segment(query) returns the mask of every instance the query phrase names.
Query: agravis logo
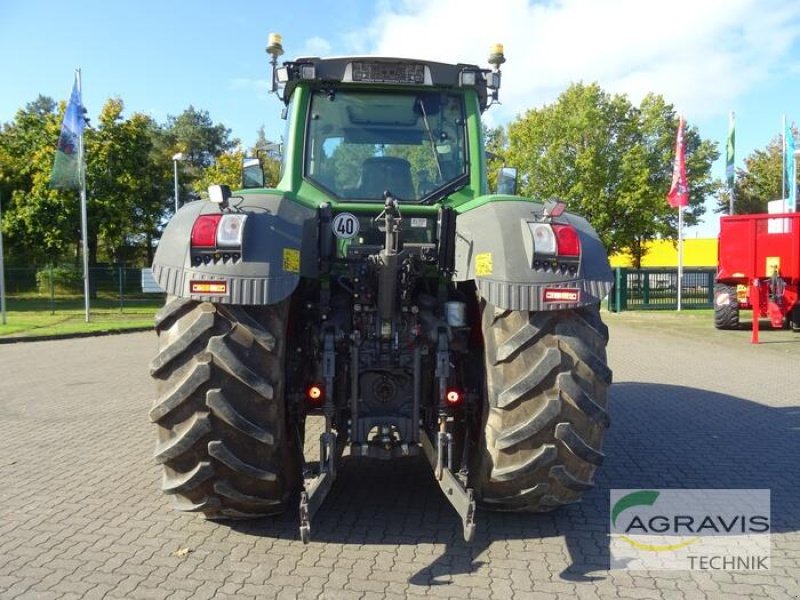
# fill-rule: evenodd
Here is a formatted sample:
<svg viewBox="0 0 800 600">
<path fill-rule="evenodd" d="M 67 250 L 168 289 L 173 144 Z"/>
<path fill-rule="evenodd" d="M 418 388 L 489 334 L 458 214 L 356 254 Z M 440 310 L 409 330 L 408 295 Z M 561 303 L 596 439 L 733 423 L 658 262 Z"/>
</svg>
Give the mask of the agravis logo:
<svg viewBox="0 0 800 600">
<path fill-rule="evenodd" d="M 653 506 L 661 492 L 650 490 L 640 490 L 626 495 L 614 504 L 611 515 L 613 526 L 617 527 L 617 517 L 625 510 L 638 506 Z M 699 540 L 698 536 L 685 541 L 669 544 L 650 544 L 637 541 L 626 535 L 620 535 L 620 539 L 634 547 L 643 551 L 656 552 L 672 551 L 686 547 Z M 636 514 L 627 527 L 626 532 L 633 528 L 646 530 L 646 526 Z M 659 518 L 659 522 L 656 526 L 651 523 L 652 530 L 660 533 L 664 533 L 663 520 Z"/>
<path fill-rule="evenodd" d="M 769 568 L 769 543 L 770 517 L 769 490 L 643 490 L 612 490 L 610 498 L 610 523 L 612 568 L 641 569 L 716 569 L 761 570 Z"/>
</svg>

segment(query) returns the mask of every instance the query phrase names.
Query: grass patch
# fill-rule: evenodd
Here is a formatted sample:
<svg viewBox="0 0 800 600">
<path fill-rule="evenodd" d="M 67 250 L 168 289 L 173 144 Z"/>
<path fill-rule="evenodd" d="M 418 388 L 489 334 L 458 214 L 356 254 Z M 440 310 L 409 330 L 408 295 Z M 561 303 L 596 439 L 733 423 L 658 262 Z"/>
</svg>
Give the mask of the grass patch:
<svg viewBox="0 0 800 600">
<path fill-rule="evenodd" d="M 714 309 L 684 309 L 680 311 L 674 310 L 630 310 L 617 313 L 604 311 L 604 316 L 629 323 L 656 327 L 663 326 L 667 327 L 678 323 L 685 326 L 713 327 L 714 317 Z M 749 322 L 751 317 L 749 312 L 741 311 L 741 320 Z"/>
<path fill-rule="evenodd" d="M 610 326 L 612 337 L 614 325 L 624 325 L 659 334 L 698 339 L 711 343 L 746 348 L 750 346 L 752 335 L 752 311 L 740 311 L 740 326 L 738 330 L 717 330 L 714 326 L 714 309 L 686 309 L 681 311 L 624 311 L 620 313 L 614 313 L 603 310 L 602 317 L 606 324 Z M 762 348 L 769 348 L 775 351 L 800 355 L 800 333 L 789 330 L 772 328 L 768 319 L 762 318 L 760 322 L 759 342 Z"/>
<path fill-rule="evenodd" d="M 40 337 L 120 331 L 152 326 L 155 313 L 163 304 L 163 298 L 159 296 L 142 298 L 126 298 L 121 304 L 118 299 L 98 298 L 90 301 L 90 323 L 85 322 L 85 311 L 82 297 L 58 297 L 54 299 L 31 296 L 33 297 L 16 297 L 7 299 L 6 325 L 0 324 L 0 340 L 4 337 Z"/>
</svg>

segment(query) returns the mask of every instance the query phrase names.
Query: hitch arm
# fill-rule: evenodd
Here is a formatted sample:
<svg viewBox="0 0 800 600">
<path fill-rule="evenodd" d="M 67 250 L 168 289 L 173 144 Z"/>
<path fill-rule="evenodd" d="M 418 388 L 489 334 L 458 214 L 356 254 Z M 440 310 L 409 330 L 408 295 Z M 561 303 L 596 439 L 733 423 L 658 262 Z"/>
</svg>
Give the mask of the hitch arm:
<svg viewBox="0 0 800 600">
<path fill-rule="evenodd" d="M 299 530 L 301 539 L 305 545 L 310 542 L 311 520 L 321 506 L 333 485 L 336 475 L 336 461 L 340 454 L 337 444 L 337 436 L 332 429 L 332 422 L 335 412 L 333 404 L 333 381 L 335 374 L 335 358 L 334 333 L 333 329 L 327 329 L 324 335 L 323 344 L 323 375 L 325 382 L 325 390 L 326 396 L 324 409 L 325 421 L 325 430 L 320 436 L 320 453 L 319 474 L 304 484 L 299 507 L 300 526 Z"/>
<path fill-rule="evenodd" d="M 299 530 L 301 539 L 304 544 L 308 544 L 310 540 L 311 526 L 311 520 L 321 506 L 333 485 L 336 475 L 335 463 L 336 459 L 336 434 L 327 431 L 320 436 L 320 474 L 304 485 L 299 508 L 300 526 Z"/>
<path fill-rule="evenodd" d="M 472 489 L 467 487 L 451 469 L 452 436 L 445 432 L 438 432 L 436 445 L 435 447 L 427 432 L 423 432 L 421 437 L 423 449 L 433 469 L 438 483 L 448 500 L 462 519 L 463 533 L 465 541 L 469 542 L 473 540 L 475 531 L 475 503 Z"/>
</svg>

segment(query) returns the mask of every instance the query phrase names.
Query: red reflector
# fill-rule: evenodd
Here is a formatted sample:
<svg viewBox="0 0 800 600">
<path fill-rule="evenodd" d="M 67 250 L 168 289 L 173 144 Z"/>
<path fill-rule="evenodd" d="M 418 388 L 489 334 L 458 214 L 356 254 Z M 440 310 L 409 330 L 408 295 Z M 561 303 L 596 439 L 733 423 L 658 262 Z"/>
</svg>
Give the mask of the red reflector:
<svg viewBox="0 0 800 600">
<path fill-rule="evenodd" d="M 222 217 L 221 213 L 211 215 L 202 215 L 197 218 L 193 225 L 191 236 L 191 243 L 192 247 L 198 247 L 213 248 L 216 244 L 216 236 L 217 228 Z"/>
<path fill-rule="evenodd" d="M 317 406 L 321 405 L 324 399 L 324 390 L 321 386 L 316 384 L 313 384 L 307 387 L 306 393 L 306 397 L 310 404 Z"/>
<path fill-rule="evenodd" d="M 553 225 L 552 228 L 556 236 L 557 242 L 557 253 L 561 256 L 579 256 L 581 247 L 579 237 L 575 229 L 570 225 Z"/>
<path fill-rule="evenodd" d="M 462 399 L 462 395 L 460 391 L 456 389 L 452 389 L 447 390 L 445 398 L 448 404 L 452 406 L 455 406 L 461 403 Z"/>
</svg>

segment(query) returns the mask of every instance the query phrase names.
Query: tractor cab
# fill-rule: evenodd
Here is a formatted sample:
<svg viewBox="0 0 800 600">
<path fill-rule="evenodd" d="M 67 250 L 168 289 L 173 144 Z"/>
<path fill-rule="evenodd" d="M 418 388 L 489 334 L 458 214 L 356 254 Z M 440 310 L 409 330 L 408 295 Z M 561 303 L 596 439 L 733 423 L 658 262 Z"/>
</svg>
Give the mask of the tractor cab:
<svg viewBox="0 0 800 600">
<path fill-rule="evenodd" d="M 446 200 L 455 204 L 487 192 L 480 114 L 496 101 L 500 84 L 499 66 L 504 60 L 501 45 L 496 46 L 490 59 L 493 70 L 465 64 L 454 65 L 418 60 L 379 57 L 301 58 L 278 65 L 277 59 L 283 52 L 279 36 L 272 35 L 267 51 L 273 58 L 273 90 L 286 105 L 286 115 L 289 120 L 283 179 L 277 188 L 307 197 L 312 204 L 321 201 L 323 196 L 332 202 L 383 203 L 387 193 L 402 204 L 432 205 Z M 463 198 L 449 196 L 464 189 Z"/>
<path fill-rule="evenodd" d="M 304 173 L 307 180 L 336 199 L 358 201 L 383 201 L 385 191 L 402 203 L 431 203 L 466 183 L 468 174 L 466 122 L 463 93 L 437 92 L 346 89 L 311 89 L 308 125 L 305 142 Z"/>
</svg>

